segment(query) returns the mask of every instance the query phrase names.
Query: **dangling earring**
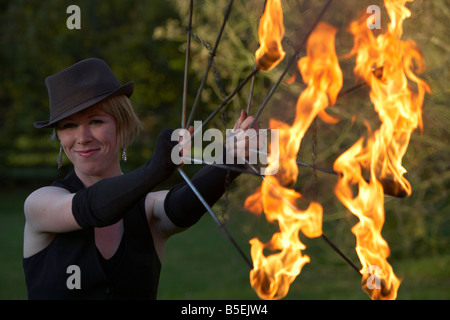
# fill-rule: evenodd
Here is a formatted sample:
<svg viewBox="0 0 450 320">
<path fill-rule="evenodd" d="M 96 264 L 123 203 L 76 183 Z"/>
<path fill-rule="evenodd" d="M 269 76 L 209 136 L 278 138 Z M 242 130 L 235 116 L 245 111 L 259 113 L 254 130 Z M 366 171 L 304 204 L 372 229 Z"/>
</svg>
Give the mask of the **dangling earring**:
<svg viewBox="0 0 450 320">
<path fill-rule="evenodd" d="M 127 160 L 127 156 L 126 149 L 124 146 L 122 149 L 122 153 L 121 157 L 124 162 L 128 161 Z"/>
<path fill-rule="evenodd" d="M 57 166 L 58 170 L 62 167 L 62 144 L 60 144 L 59 154 L 57 160 L 58 168 Z"/>
</svg>

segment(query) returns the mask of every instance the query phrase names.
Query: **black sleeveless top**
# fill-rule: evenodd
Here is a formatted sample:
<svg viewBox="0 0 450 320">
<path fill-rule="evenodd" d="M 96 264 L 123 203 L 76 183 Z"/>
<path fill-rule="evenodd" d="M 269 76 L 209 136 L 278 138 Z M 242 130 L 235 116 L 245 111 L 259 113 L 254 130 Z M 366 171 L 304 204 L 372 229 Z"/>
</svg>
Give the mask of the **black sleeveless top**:
<svg viewBox="0 0 450 320">
<path fill-rule="evenodd" d="M 88 228 L 77 231 L 57 234 L 48 246 L 32 256 L 23 259 L 23 264 L 28 295 L 28 299 L 156 299 L 161 264 L 156 252 L 146 216 L 145 215 L 144 198 L 123 216 L 123 234 L 119 247 L 111 259 L 106 260 L 102 257 L 95 244 L 94 228 Z M 70 193 L 75 193 L 85 187 L 73 171 L 63 179 L 55 181 L 51 185 L 67 189 Z M 79 289 L 71 285 L 78 274 L 81 285 Z M 79 269 L 73 271 L 69 266 L 76 265 Z"/>
</svg>

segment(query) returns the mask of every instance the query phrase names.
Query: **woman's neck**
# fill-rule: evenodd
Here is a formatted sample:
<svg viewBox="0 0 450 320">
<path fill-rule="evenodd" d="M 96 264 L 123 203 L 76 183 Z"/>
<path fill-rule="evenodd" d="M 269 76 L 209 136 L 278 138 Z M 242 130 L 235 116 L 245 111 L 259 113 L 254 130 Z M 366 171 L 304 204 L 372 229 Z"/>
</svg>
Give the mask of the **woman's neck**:
<svg viewBox="0 0 450 320">
<path fill-rule="evenodd" d="M 89 187 L 97 182 L 106 178 L 109 178 L 122 175 L 123 173 L 120 167 L 120 164 L 118 160 L 116 164 L 110 168 L 104 168 L 106 169 L 99 172 L 84 172 L 78 168 L 74 168 L 75 172 L 80 180 L 81 180 L 85 187 Z"/>
</svg>

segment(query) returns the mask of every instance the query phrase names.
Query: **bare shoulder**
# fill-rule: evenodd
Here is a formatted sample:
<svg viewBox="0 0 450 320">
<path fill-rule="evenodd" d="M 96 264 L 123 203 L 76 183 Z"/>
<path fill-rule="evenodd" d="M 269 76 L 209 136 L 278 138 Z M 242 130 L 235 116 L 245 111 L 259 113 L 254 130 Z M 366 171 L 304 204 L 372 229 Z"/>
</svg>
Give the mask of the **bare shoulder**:
<svg viewBox="0 0 450 320">
<path fill-rule="evenodd" d="M 25 206 L 31 207 L 32 208 L 37 205 L 40 205 L 40 202 L 47 198 L 54 196 L 54 197 L 58 197 L 64 194 L 69 194 L 71 193 L 67 190 L 63 188 L 51 186 L 47 186 L 38 189 L 34 191 L 29 195 L 25 201 Z"/>
<path fill-rule="evenodd" d="M 24 206 L 25 221 L 23 254 L 25 258 L 31 256 L 36 253 L 47 247 L 58 233 L 68 232 L 80 229 L 80 227 L 73 216 L 72 211 L 72 202 L 73 194 L 65 189 L 58 187 L 49 186 L 38 189 L 29 195 L 25 201 Z"/>
<path fill-rule="evenodd" d="M 55 233 L 72 231 L 80 228 L 73 217 L 72 210 L 72 204 L 73 194 L 65 189 L 58 187 L 49 186 L 38 189 L 29 195 L 25 201 L 24 208 L 26 223 L 30 229 L 36 232 L 53 232 Z"/>
</svg>

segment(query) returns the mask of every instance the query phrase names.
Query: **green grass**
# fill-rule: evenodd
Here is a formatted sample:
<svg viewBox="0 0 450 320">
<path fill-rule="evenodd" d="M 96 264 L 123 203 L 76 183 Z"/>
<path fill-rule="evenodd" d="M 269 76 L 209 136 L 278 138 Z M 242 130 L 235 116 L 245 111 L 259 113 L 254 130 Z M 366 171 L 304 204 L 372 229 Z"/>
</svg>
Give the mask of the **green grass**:
<svg viewBox="0 0 450 320">
<path fill-rule="evenodd" d="M 184 233 L 176 236 L 169 241 L 164 258 L 158 298 L 163 299 L 259 299 L 249 284 L 249 268 L 231 244 L 221 233 L 209 216 L 205 216 L 198 224 Z M 305 252 L 311 257 L 311 262 L 305 265 L 300 275 L 291 286 L 286 299 L 308 300 L 313 299 L 336 299 L 367 300 L 368 296 L 362 290 L 360 286 L 361 278 L 326 245 L 320 238 L 304 240 L 314 248 Z M 398 293 L 398 299 L 450 299 L 450 276 L 448 270 L 450 255 L 423 257 L 415 259 L 411 258 L 400 260 L 389 260 L 397 276 L 403 280 Z M 237 232 L 231 222 L 229 230 L 248 254 L 250 248 Z"/>
<path fill-rule="evenodd" d="M 24 224 L 23 203 L 27 195 L 22 192 L 2 192 L 0 196 L 0 299 L 26 299 L 26 294 L 24 274 L 22 266 L 23 228 Z"/>
<path fill-rule="evenodd" d="M 249 267 L 207 213 L 197 225 L 169 240 L 164 257 L 158 299 L 225 299 L 259 299 L 249 283 Z M 313 299 L 342 299 L 367 300 L 368 296 L 360 289 L 360 277 L 345 263 L 320 239 L 305 239 L 308 248 L 305 253 L 311 257 L 311 262 L 307 264 L 292 285 L 286 299 L 308 300 Z M 22 208 L 26 193 L 22 192 L 9 192 L 0 194 L 0 299 L 26 299 L 26 294 L 22 263 L 23 226 L 24 222 Z M 450 255 L 431 255 L 418 258 L 409 258 L 398 260 L 389 260 L 394 268 L 396 275 L 403 280 L 398 293 L 398 299 L 450 299 L 450 280 L 449 273 Z M 252 218 L 242 213 L 232 214 L 227 226 L 230 232 L 245 252 L 249 254 L 248 237 L 242 233 L 242 223 L 251 223 Z"/>
</svg>

